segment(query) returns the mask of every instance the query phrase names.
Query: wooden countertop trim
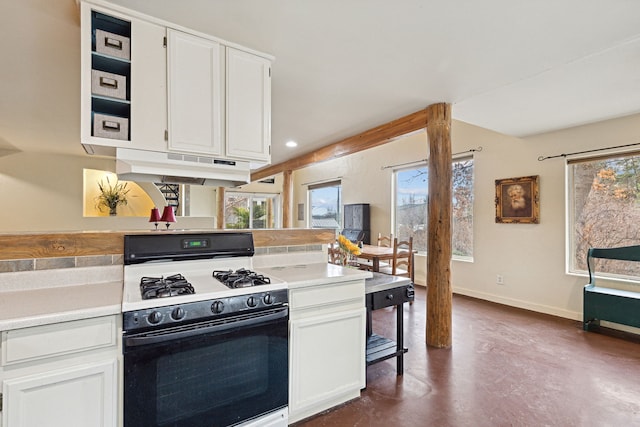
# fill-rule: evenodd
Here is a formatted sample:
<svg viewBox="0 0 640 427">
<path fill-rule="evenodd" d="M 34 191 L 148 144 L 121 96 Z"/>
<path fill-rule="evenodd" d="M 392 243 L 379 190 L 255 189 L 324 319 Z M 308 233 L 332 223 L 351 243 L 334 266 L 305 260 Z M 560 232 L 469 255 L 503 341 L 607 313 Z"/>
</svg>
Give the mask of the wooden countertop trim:
<svg viewBox="0 0 640 427">
<path fill-rule="evenodd" d="M 147 231 L 143 232 L 127 231 L 125 232 L 70 232 L 34 234 L 0 234 L 0 260 L 85 256 L 100 255 L 116 255 L 123 254 L 123 235 L 128 234 L 134 234 L 153 233 Z M 248 230 L 253 232 L 255 247 L 286 246 L 293 246 L 315 244 L 324 244 L 332 242 L 335 238 L 335 230 L 319 229 L 272 229 L 268 230 Z M 212 232 L 233 231 L 237 230 L 193 230 L 193 232 L 201 231 Z"/>
</svg>

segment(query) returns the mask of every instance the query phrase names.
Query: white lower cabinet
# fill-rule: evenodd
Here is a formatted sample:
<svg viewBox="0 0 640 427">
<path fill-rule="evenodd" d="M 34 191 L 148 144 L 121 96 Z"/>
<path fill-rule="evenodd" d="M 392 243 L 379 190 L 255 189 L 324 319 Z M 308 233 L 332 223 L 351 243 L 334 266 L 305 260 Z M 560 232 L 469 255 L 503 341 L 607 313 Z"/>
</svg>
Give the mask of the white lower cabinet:
<svg viewBox="0 0 640 427">
<path fill-rule="evenodd" d="M 113 316 L 100 317 L 11 330 L 2 332 L 2 345 L 0 357 L 1 409 L 1 426 L 6 427 L 94 427 L 117 427 L 120 419 L 119 411 L 121 394 L 119 388 L 121 349 L 119 342 L 119 317 Z"/>
<path fill-rule="evenodd" d="M 3 383 L 4 408 L 4 424 L 9 427 L 24 427 L 117 426 L 117 361 L 114 359 L 51 372 L 8 380 Z"/>
<path fill-rule="evenodd" d="M 366 310 L 364 304 L 364 281 L 290 290 L 290 365 L 289 422 L 293 423 L 360 396 L 360 390 L 366 386 L 365 371 L 365 343 Z"/>
</svg>

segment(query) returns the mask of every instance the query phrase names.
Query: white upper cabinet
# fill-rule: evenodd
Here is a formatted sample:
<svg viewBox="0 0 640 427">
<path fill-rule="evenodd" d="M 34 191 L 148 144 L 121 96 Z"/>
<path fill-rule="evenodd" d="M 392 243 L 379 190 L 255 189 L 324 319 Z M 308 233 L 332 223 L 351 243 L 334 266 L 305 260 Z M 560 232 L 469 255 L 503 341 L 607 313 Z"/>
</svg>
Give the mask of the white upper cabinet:
<svg viewBox="0 0 640 427">
<path fill-rule="evenodd" d="M 201 154 L 218 158 L 266 164 L 270 162 L 271 81 L 270 70 L 272 57 L 201 33 L 99 0 L 81 1 L 81 99 L 81 142 L 89 154 L 115 155 L 115 148 L 124 148 Z"/>
<path fill-rule="evenodd" d="M 184 151 L 214 155 L 223 155 L 222 142 L 221 119 L 223 104 L 223 98 L 221 93 L 222 81 L 221 56 L 221 47 L 219 43 L 179 31 L 168 29 L 168 52 L 169 104 L 169 146 L 171 150 Z"/>
<path fill-rule="evenodd" d="M 131 147 L 135 148 L 162 151 L 168 149 L 165 134 L 167 119 L 167 84 L 166 51 L 164 40 L 167 32 L 165 27 L 137 19 L 132 19 L 131 38 L 132 38 L 131 51 L 132 58 L 131 73 Z"/>
<path fill-rule="evenodd" d="M 81 43 L 81 141 L 89 154 L 115 155 L 115 147 L 166 150 L 165 132 L 167 119 L 166 70 L 166 50 L 164 46 L 166 27 L 82 2 Z"/>
<path fill-rule="evenodd" d="M 246 159 L 270 163 L 270 120 L 271 102 L 270 61 L 243 51 L 229 47 L 226 51 L 226 65 L 227 77 L 226 81 L 227 107 L 226 129 L 227 141 L 227 153 L 229 157 Z"/>
</svg>

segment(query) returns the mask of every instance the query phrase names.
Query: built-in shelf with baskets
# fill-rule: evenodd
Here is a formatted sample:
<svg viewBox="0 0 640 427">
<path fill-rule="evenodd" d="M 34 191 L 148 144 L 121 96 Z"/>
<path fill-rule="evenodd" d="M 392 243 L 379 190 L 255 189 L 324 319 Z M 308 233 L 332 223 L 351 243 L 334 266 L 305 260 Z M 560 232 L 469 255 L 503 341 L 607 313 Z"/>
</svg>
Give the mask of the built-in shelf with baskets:
<svg viewBox="0 0 640 427">
<path fill-rule="evenodd" d="M 92 47 L 91 54 L 91 136 L 98 137 L 130 141 L 131 95 L 131 68 L 130 51 L 131 23 L 127 21 L 107 15 L 97 11 L 91 11 L 91 20 Z"/>
</svg>

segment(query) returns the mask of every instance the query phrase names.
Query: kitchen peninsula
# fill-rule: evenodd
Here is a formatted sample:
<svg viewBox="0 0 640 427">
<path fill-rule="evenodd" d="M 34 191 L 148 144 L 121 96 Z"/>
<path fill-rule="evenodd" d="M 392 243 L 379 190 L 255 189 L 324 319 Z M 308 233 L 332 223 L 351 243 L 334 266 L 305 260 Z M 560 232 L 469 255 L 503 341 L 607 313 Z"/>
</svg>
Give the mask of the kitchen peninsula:
<svg viewBox="0 0 640 427">
<path fill-rule="evenodd" d="M 60 419 L 66 426 L 82 420 L 114 426 L 120 425 L 122 380 L 119 367 L 122 362 L 121 315 L 123 254 L 116 242 L 128 233 L 79 233 L 0 235 L 0 240 L 7 243 L 0 252 L 2 271 L 0 278 L 0 327 L 3 343 L 0 372 L 4 401 L 2 427 L 42 425 L 43 420 Z M 364 332 L 365 328 L 364 281 L 371 273 L 326 264 L 326 252 L 327 232 L 320 230 L 257 230 L 253 233 L 256 244 L 254 267 L 288 283 L 290 295 L 290 349 L 291 423 L 358 396 L 364 384 Z M 326 342 L 325 350 L 336 358 L 335 346 L 342 347 L 340 361 L 320 357 L 316 350 L 320 339 Z M 324 376 L 318 382 L 318 374 L 334 363 L 336 375 Z M 52 398 L 58 408 L 53 416 L 49 411 Z M 24 414 L 20 408 L 29 408 L 29 415 Z"/>
</svg>

